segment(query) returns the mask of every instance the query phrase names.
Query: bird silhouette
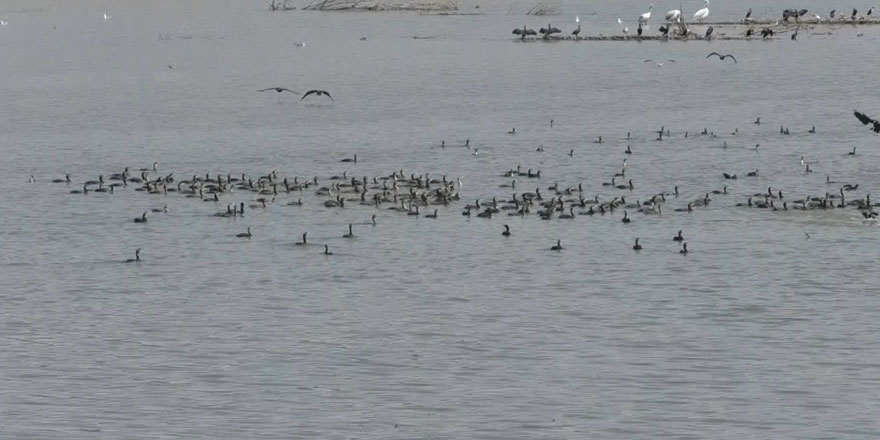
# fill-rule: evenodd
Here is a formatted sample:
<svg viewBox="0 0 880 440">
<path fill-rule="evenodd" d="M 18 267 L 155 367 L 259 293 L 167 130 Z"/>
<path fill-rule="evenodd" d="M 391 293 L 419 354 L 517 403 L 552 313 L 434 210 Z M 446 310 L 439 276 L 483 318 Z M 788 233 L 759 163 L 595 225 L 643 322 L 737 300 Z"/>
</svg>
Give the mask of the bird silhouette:
<svg viewBox="0 0 880 440">
<path fill-rule="evenodd" d="M 706 56 L 707 59 L 714 55 L 719 57 L 720 60 L 723 60 L 729 57 L 729 58 L 733 59 L 734 62 L 737 63 L 737 61 L 735 57 L 731 54 L 729 54 L 723 55 L 716 52 L 713 52 Z"/>
<path fill-rule="evenodd" d="M 859 121 L 864 125 L 872 124 L 873 126 L 872 130 L 876 133 L 880 133 L 880 121 L 871 118 L 855 109 L 854 114 Z"/>
<path fill-rule="evenodd" d="M 310 90 L 303 94 L 301 101 L 310 95 L 315 94 L 313 95 L 320 96 L 325 95 L 333 101 L 333 99 L 329 92 L 321 90 Z"/>
<path fill-rule="evenodd" d="M 521 39 L 525 39 L 526 35 L 527 36 L 537 35 L 537 32 L 532 29 L 529 29 L 524 25 L 522 29 L 517 28 L 513 30 L 512 34 L 517 35 L 519 35 Z"/>
<path fill-rule="evenodd" d="M 258 92 L 263 92 L 273 90 L 279 93 L 286 91 L 291 93 L 298 94 L 300 93 L 284 87 L 272 87 L 264 89 L 258 90 Z"/>
</svg>

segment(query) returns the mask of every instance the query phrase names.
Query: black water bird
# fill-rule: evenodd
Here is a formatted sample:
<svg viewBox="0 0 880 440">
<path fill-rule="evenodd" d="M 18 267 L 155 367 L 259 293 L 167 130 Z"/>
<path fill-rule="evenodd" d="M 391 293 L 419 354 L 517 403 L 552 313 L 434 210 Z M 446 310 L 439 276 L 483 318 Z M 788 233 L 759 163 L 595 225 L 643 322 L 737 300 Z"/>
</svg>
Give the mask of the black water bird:
<svg viewBox="0 0 880 440">
<path fill-rule="evenodd" d="M 864 125 L 872 124 L 873 128 L 872 128 L 875 133 L 880 133 L 880 121 L 871 118 L 855 109 L 854 114 L 859 121 Z"/>
<path fill-rule="evenodd" d="M 301 101 L 302 100 L 309 96 L 313 94 L 317 96 L 322 96 L 322 95 L 326 96 L 331 99 L 332 102 L 334 100 L 333 99 L 329 92 L 322 90 L 309 90 L 301 97 Z"/>
<path fill-rule="evenodd" d="M 560 33 L 561 33 L 561 30 L 557 28 L 553 27 L 552 27 L 549 23 L 547 28 L 543 28 L 543 27 L 539 29 L 539 33 L 541 33 L 546 38 L 553 34 Z"/>
<path fill-rule="evenodd" d="M 537 32 L 532 29 L 529 29 L 524 25 L 522 29 L 516 28 L 518 29 L 514 29 L 512 33 L 515 35 L 519 35 L 521 39 L 523 39 L 527 37 L 525 36 L 530 36 L 537 35 Z"/>
<path fill-rule="evenodd" d="M 748 28 L 745 34 L 746 37 L 751 37 L 753 35 L 754 31 L 754 29 L 752 28 Z"/>
<path fill-rule="evenodd" d="M 745 19 L 749 19 L 752 14 L 752 8 L 749 8 L 745 16 Z"/>
<path fill-rule="evenodd" d="M 658 30 L 664 37 L 668 36 L 669 29 L 667 26 L 663 25 L 661 25 Z"/>
<path fill-rule="evenodd" d="M 642 245 L 639 244 L 639 238 L 635 238 L 635 243 L 633 247 L 633 250 L 638 251 L 642 250 Z"/>
<path fill-rule="evenodd" d="M 343 237 L 344 238 L 353 238 L 355 237 L 353 233 L 353 225 L 350 223 L 349 222 L 348 229 L 348 233 L 344 234 Z"/>
<path fill-rule="evenodd" d="M 502 232 L 502 236 L 510 236 L 511 234 L 509 226 L 506 223 L 504 226 L 505 230 Z"/>
<path fill-rule="evenodd" d="M 577 29 L 573 30 L 571 35 L 575 36 L 576 37 L 578 36 L 581 30 L 581 26 L 579 24 L 577 28 Z"/>
<path fill-rule="evenodd" d="M 137 248 L 135 251 L 135 258 L 133 259 L 127 259 L 123 261 L 126 263 L 135 263 L 140 261 L 140 257 L 139 256 L 141 249 L 142 248 Z"/>
<path fill-rule="evenodd" d="M 291 93 L 298 94 L 300 93 L 284 87 L 272 87 L 264 89 L 258 90 L 258 92 L 263 92 L 273 90 L 279 93 L 286 91 Z"/>
<path fill-rule="evenodd" d="M 737 63 L 737 61 L 735 57 L 731 54 L 729 54 L 723 55 L 716 52 L 713 52 L 706 56 L 707 59 L 714 55 L 719 57 L 720 60 L 723 60 L 729 57 L 730 58 L 736 63 Z"/>
<path fill-rule="evenodd" d="M 768 39 L 766 38 L 770 37 L 774 36 L 775 32 L 771 29 L 767 28 L 763 28 L 765 29 L 762 29 L 761 34 L 763 39 Z"/>
<path fill-rule="evenodd" d="M 705 36 L 706 39 L 710 39 L 711 36 L 714 30 L 715 29 L 711 26 L 710 25 L 706 31 Z M 723 57 L 722 58 L 723 60 Z"/>
</svg>

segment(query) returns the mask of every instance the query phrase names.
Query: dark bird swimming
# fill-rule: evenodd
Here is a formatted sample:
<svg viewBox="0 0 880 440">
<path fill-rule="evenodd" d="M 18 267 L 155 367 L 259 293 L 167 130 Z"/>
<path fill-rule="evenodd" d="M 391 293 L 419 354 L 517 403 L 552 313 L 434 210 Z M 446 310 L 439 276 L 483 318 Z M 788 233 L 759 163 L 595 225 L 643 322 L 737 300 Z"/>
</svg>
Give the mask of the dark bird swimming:
<svg viewBox="0 0 880 440">
<path fill-rule="evenodd" d="M 140 260 L 139 254 L 141 250 L 141 248 L 137 248 L 135 252 L 135 258 L 133 259 L 129 259 L 123 261 L 126 263 L 132 263 L 139 262 Z"/>
</svg>

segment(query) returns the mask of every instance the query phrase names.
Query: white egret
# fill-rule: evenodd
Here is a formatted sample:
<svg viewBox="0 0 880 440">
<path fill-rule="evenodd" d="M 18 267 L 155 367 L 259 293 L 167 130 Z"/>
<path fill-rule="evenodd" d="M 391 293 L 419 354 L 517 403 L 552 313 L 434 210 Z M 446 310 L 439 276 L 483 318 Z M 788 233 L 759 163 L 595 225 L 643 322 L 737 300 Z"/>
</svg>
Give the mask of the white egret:
<svg viewBox="0 0 880 440">
<path fill-rule="evenodd" d="M 675 10 L 671 10 L 667 12 L 665 17 L 666 21 L 671 22 L 677 22 L 680 20 L 681 16 L 681 11 L 677 9 Z"/>
<path fill-rule="evenodd" d="M 109 21 L 112 17 L 112 16 L 106 13 L 104 13 L 103 16 L 104 21 Z"/>
<path fill-rule="evenodd" d="M 704 0 L 705 2 L 705 7 L 695 12 L 693 17 L 695 21 L 697 20 L 701 22 L 709 15 L 709 10 L 708 6 L 709 4 L 709 0 Z"/>
<path fill-rule="evenodd" d="M 650 4 L 647 12 L 643 14 L 641 14 L 638 20 L 639 25 L 640 24 L 646 24 L 650 18 L 651 16 L 651 12 L 654 4 Z"/>
</svg>

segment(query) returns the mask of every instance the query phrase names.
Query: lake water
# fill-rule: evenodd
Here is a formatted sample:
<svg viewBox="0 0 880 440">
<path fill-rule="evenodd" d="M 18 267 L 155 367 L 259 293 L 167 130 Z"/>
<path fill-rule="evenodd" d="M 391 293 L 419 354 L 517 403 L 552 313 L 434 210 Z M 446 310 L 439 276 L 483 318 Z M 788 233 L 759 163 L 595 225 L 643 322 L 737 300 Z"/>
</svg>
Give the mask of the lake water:
<svg viewBox="0 0 880 440">
<path fill-rule="evenodd" d="M 620 33 L 619 16 L 631 27 L 647 5 L 632 0 L 564 4 L 563 16 L 527 18 L 528 2 L 484 2 L 476 16 L 429 16 L 407 13 L 271 13 L 263 1 L 124 2 L 7 0 L 0 7 L 0 136 L 3 213 L 0 217 L 0 426 L 1 438 L 274 438 L 381 439 L 546 438 L 876 438 L 880 429 L 880 361 L 876 224 L 864 222 L 857 208 L 801 211 L 735 207 L 754 193 L 783 190 L 786 200 L 837 193 L 843 183 L 860 184 L 847 198 L 863 198 L 880 185 L 878 138 L 851 115 L 855 107 L 878 118 L 875 57 L 880 27 L 802 28 L 797 42 L 784 33 L 779 41 L 571 42 L 521 44 L 511 39 L 513 27 L 553 24 L 570 33 L 578 14 L 585 35 Z M 332 175 L 389 176 L 395 171 L 461 180 L 460 197 L 432 219 L 389 210 L 355 204 L 327 209 L 313 186 L 235 219 L 213 217 L 229 203 L 255 203 L 256 194 L 240 189 L 211 204 L 170 192 L 167 197 L 121 188 L 113 194 L 69 194 L 84 181 L 150 166 L 156 160 L 159 172 L 184 180 L 197 173 L 317 178 L 323 187 Z M 540 189 L 549 200 L 554 182 L 605 202 L 622 195 L 631 203 L 679 188 L 679 197 L 667 195 L 662 214 L 621 213 L 548 220 L 500 214 L 490 219 L 461 216 L 466 204 Z M 329 90 L 335 101 L 255 90 L 274 86 Z M 729 192 L 690 213 L 673 211 L 726 184 Z M 746 7 L 730 3 L 711 6 L 715 19 L 740 19 Z M 601 186 L 621 169 L 624 158 L 633 191 Z M 541 171 L 541 179 L 518 177 L 515 191 L 502 173 L 516 167 Z M 671 237 L 681 228 L 692 252 L 682 256 Z M 139 225 L 131 219 L 164 204 L 170 209 Z M 738 63 L 704 58 L 711 51 L 735 54 Z M 807 1 L 823 17 L 836 4 Z M 782 6 L 768 5 L 755 15 L 778 15 Z M 650 33 L 668 8 L 658 3 Z M 661 125 L 672 131 L 661 143 L 654 140 Z M 121 264 L 141 247 L 141 263 Z M 69 172 L 74 184 L 49 183 Z M 644 59 L 677 60 L 659 68 Z M 311 246 L 294 245 L 307 230 Z M 687 16 L 703 2 L 685 3 Z M 342 238 L 352 222 L 356 238 Z M 251 226 L 253 239 L 236 238 Z M 357 164 L 339 162 L 357 153 Z M 637 236 L 645 249 L 631 250 Z M 548 250 L 562 239 L 562 252 Z"/>
</svg>

